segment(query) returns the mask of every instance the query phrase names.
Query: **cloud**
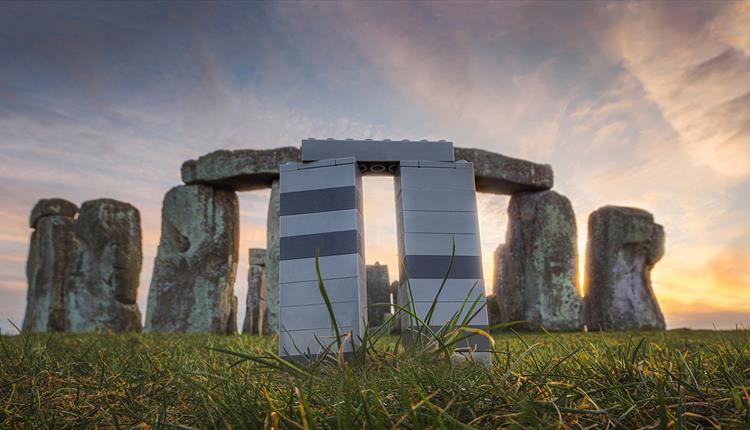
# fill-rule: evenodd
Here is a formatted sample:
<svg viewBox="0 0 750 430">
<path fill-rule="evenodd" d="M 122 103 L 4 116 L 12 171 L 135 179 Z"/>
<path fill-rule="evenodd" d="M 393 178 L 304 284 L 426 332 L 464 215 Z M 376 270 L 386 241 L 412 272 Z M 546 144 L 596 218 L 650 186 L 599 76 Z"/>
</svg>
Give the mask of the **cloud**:
<svg viewBox="0 0 750 430">
<path fill-rule="evenodd" d="M 639 79 L 651 99 L 658 105 L 663 116 L 679 135 L 686 150 L 699 162 L 706 163 L 722 174 L 736 179 L 750 176 L 750 82 L 750 58 L 742 46 L 737 47 L 726 42 L 733 37 L 719 36 L 710 29 L 722 26 L 717 23 L 729 20 L 724 10 L 715 21 L 708 19 L 713 11 L 700 8 L 686 8 L 678 13 L 671 7 L 668 11 L 647 3 L 631 3 L 617 8 L 615 13 L 622 16 L 612 30 L 612 47 L 623 59 L 625 67 Z M 742 22 L 745 28 L 750 27 L 749 14 L 732 15 L 730 27 Z M 735 8 L 735 3 L 720 3 L 727 8 Z"/>
</svg>

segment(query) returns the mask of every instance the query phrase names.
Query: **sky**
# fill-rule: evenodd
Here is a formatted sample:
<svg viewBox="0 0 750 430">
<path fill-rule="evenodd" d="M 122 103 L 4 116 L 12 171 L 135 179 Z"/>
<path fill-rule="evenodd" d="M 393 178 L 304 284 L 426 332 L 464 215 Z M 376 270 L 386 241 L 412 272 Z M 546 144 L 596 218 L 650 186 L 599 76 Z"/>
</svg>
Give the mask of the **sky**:
<svg viewBox="0 0 750 430">
<path fill-rule="evenodd" d="M 161 199 L 170 188 L 180 184 L 181 162 L 218 149 L 267 148 L 296 145 L 305 138 L 439 139 L 553 165 L 556 191 L 570 198 L 577 217 L 580 255 L 584 255 L 588 214 L 606 204 L 646 208 L 666 230 L 666 255 L 652 271 L 655 292 L 670 328 L 731 328 L 750 325 L 750 2 L 440 2 L 391 2 L 73 3 L 3 2 L 0 6 L 0 328 L 5 334 L 23 319 L 26 295 L 25 263 L 30 234 L 27 217 L 38 198 L 61 197 L 77 203 L 105 197 L 129 202 L 141 210 L 144 258 L 137 301 L 144 312 L 160 231 Z M 385 262 L 394 276 L 397 262 L 392 179 L 365 178 L 366 255 L 368 263 Z M 247 294 L 248 247 L 265 247 L 265 222 L 269 191 L 241 193 L 240 263 L 235 290 L 242 304 Z M 492 279 L 492 252 L 505 238 L 507 196 L 478 195 L 485 279 Z"/>
</svg>

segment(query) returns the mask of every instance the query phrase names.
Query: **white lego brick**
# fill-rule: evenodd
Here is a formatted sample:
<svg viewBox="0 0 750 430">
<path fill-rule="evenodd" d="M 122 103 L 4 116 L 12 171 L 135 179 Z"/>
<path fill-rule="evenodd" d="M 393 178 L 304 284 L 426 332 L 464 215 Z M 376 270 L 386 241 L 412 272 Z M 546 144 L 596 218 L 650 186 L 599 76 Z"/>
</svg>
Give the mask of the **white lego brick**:
<svg viewBox="0 0 750 430">
<path fill-rule="evenodd" d="M 481 242 L 478 234 L 436 233 L 403 233 L 404 255 L 451 255 L 454 242 L 455 244 L 455 256 L 481 256 Z"/>
<path fill-rule="evenodd" d="M 333 354 L 337 353 L 338 349 L 335 337 L 335 331 L 331 328 L 324 328 L 313 330 L 285 331 L 279 332 L 279 343 L 280 355 L 285 356 L 292 356 L 306 354 L 317 355 L 329 348 L 329 352 Z M 353 332 L 356 341 L 358 327 L 339 327 L 341 335 L 343 335 L 348 332 Z M 344 352 L 352 352 L 352 340 L 344 342 Z"/>
<path fill-rule="evenodd" d="M 360 228 L 359 220 L 361 217 L 360 211 L 356 209 L 351 209 L 347 210 L 280 216 L 280 236 L 283 237 L 351 230 L 356 230 Z"/>
<path fill-rule="evenodd" d="M 281 331 L 286 330 L 291 331 L 327 328 L 332 326 L 329 313 L 325 303 L 316 303 L 318 304 L 295 306 L 280 306 L 280 320 Z M 332 303 L 333 312 L 339 326 L 358 326 L 359 310 L 358 302 L 353 301 L 347 302 Z"/>
<path fill-rule="evenodd" d="M 480 305 L 477 305 L 470 314 L 469 311 L 471 305 L 467 303 L 464 307 L 464 302 L 438 302 L 435 307 L 430 322 L 430 326 L 439 326 L 445 324 L 457 314 L 459 315 L 458 324 L 462 323 L 464 318 L 469 317 L 473 314 L 476 313 L 471 319 L 466 322 L 466 325 L 480 325 L 487 326 L 488 322 L 486 310 L 484 308 L 477 312 Z M 414 313 L 424 321 L 432 305 L 432 302 L 415 302 L 413 305 Z"/>
<path fill-rule="evenodd" d="M 448 279 L 438 297 L 437 294 L 444 279 L 410 279 L 409 284 L 411 291 L 411 296 L 415 302 L 432 302 L 437 297 L 439 301 L 454 302 L 460 302 L 466 300 L 473 302 L 478 296 L 485 297 L 484 282 L 482 279 Z M 399 288 L 399 296 L 409 297 L 409 291 L 407 285 L 404 281 Z"/>
<path fill-rule="evenodd" d="M 452 169 L 430 168 L 420 168 L 406 167 L 402 166 L 399 170 L 400 184 L 400 189 L 431 190 L 469 190 L 474 191 L 475 187 L 473 169 Z"/>
<path fill-rule="evenodd" d="M 351 254 L 319 257 L 319 263 L 322 279 L 348 278 L 359 276 L 359 267 L 360 257 L 358 253 Z M 279 273 L 281 283 L 285 283 L 305 281 L 313 281 L 318 279 L 315 267 L 315 258 L 302 258 L 304 259 L 286 260 L 281 260 L 279 264 L 280 268 Z"/>
<path fill-rule="evenodd" d="M 479 234 L 478 220 L 476 212 L 448 212 L 426 211 L 403 211 L 401 214 L 403 221 L 403 227 L 404 233 L 450 233 Z"/>
<path fill-rule="evenodd" d="M 280 284 L 280 300 L 281 306 L 295 306 L 325 303 L 316 280 Z M 349 278 L 325 279 L 323 281 L 326 292 L 331 302 L 359 302 L 360 293 L 360 285 L 359 278 L 355 277 Z"/>
<path fill-rule="evenodd" d="M 476 193 L 472 190 L 426 190 L 404 189 L 396 197 L 400 201 L 402 210 L 444 211 L 459 212 L 477 212 Z"/>
<path fill-rule="evenodd" d="M 304 191 L 351 186 L 357 186 L 356 176 L 357 170 L 355 165 L 342 165 L 323 168 L 305 169 L 293 171 L 283 172 L 280 177 L 280 193 Z"/>
</svg>

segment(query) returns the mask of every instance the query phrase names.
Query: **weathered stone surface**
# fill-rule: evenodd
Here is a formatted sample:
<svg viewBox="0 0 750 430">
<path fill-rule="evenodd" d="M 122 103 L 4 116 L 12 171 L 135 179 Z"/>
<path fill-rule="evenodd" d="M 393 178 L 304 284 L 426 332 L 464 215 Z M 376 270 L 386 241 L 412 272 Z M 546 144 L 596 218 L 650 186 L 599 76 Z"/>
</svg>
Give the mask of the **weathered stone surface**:
<svg viewBox="0 0 750 430">
<path fill-rule="evenodd" d="M 280 207 L 280 202 L 279 181 L 275 180 L 272 184 L 267 217 L 267 240 L 266 263 L 266 297 L 265 322 L 264 333 L 270 334 L 279 332 L 280 295 L 279 276 L 280 242 L 280 217 L 279 213 Z"/>
<path fill-rule="evenodd" d="M 503 322 L 501 317 L 499 301 L 495 294 L 491 294 L 486 297 L 489 326 L 491 327 L 495 325 L 499 324 Z"/>
<path fill-rule="evenodd" d="M 665 237 L 663 227 L 655 223 L 652 215 L 644 210 L 634 208 L 611 206 L 605 206 L 593 212 L 589 218 L 585 287 L 587 323 L 592 330 L 665 330 L 665 321 L 651 286 L 650 271 L 663 256 Z"/>
<path fill-rule="evenodd" d="M 124 331 L 141 331 L 141 315 L 136 300 L 142 261 L 142 237 L 139 211 L 130 204 L 110 199 L 99 199 L 83 203 L 75 223 L 76 243 L 75 252 L 65 287 L 66 327 L 69 332 L 85 332 L 101 330 Z"/>
<path fill-rule="evenodd" d="M 78 211 L 78 207 L 73 203 L 64 199 L 56 198 L 39 200 L 33 208 L 30 215 L 29 224 L 31 228 L 36 228 L 36 223 L 41 217 L 52 216 L 74 217 Z"/>
<path fill-rule="evenodd" d="M 553 183 L 553 172 L 551 166 L 546 164 L 539 164 L 479 149 L 456 147 L 454 151 L 456 160 L 465 160 L 473 163 L 477 192 L 500 194 L 511 194 L 523 191 L 535 191 L 552 189 Z"/>
<path fill-rule="evenodd" d="M 390 286 L 388 269 L 388 265 L 382 265 L 377 262 L 373 265 L 366 265 L 366 272 L 367 298 L 367 315 L 369 327 L 376 327 L 384 324 L 384 314 L 390 313 L 390 307 L 381 305 L 384 303 L 390 303 L 390 299 L 389 290 Z"/>
<path fill-rule="evenodd" d="M 145 328 L 149 331 L 191 333 L 205 333 L 226 334 L 231 327 L 233 293 L 238 257 L 239 227 L 239 209 L 237 196 L 233 191 L 220 190 L 203 185 L 176 186 L 166 194 L 163 204 L 161 236 L 149 293 Z"/>
<path fill-rule="evenodd" d="M 218 150 L 200 157 L 196 160 L 190 160 L 183 163 L 181 170 L 183 182 L 187 184 L 205 184 L 220 188 L 242 191 L 270 188 L 274 180 L 278 180 L 279 174 L 278 168 L 282 163 L 299 160 L 299 147 L 282 147 L 277 149 L 259 150 L 246 149 L 242 150 Z"/>
<path fill-rule="evenodd" d="M 390 283 L 389 292 L 391 296 L 391 303 L 397 304 L 399 303 L 398 299 L 399 281 L 395 280 Z M 392 333 L 396 333 L 400 332 L 400 318 L 393 318 L 390 323 L 391 327 L 390 328 Z"/>
<path fill-rule="evenodd" d="M 238 300 L 237 296 L 232 296 L 229 316 L 226 330 L 226 334 L 238 334 L 238 325 L 237 321 L 238 311 Z"/>
<path fill-rule="evenodd" d="M 22 329 L 26 331 L 42 332 L 49 331 L 65 331 L 65 298 L 64 289 L 67 273 L 75 248 L 74 220 L 72 216 L 78 211 L 76 206 L 68 202 L 75 209 L 71 211 L 60 211 L 56 213 L 70 213 L 70 216 L 47 215 L 36 217 L 32 223 L 36 227 L 31 236 L 29 252 L 26 268 L 28 282 L 27 303 Z"/>
<path fill-rule="evenodd" d="M 301 152 L 295 147 L 283 147 L 269 150 L 220 150 L 205 155 L 195 160 L 186 161 L 182 166 L 182 180 L 187 184 L 205 184 L 224 189 L 239 190 L 251 190 L 269 188 L 274 180 L 278 179 L 278 166 L 289 161 L 298 161 Z M 553 185 L 553 172 L 551 166 L 518 159 L 479 149 L 467 148 L 454 148 L 455 160 L 466 160 L 474 164 L 477 191 L 498 194 L 510 194 L 523 191 L 549 190 Z M 367 171 L 363 174 L 369 174 L 374 172 Z"/>
<path fill-rule="evenodd" d="M 507 319 L 503 314 L 503 309 L 501 295 L 502 295 L 503 275 L 502 261 L 505 248 L 505 244 L 499 244 L 493 255 L 493 262 L 494 268 L 493 272 L 492 299 L 494 303 L 490 303 L 490 296 L 487 297 L 488 305 L 488 314 L 491 312 L 495 312 L 496 322 L 493 324 L 497 324 L 506 321 Z M 492 320 L 489 325 L 493 325 Z"/>
<path fill-rule="evenodd" d="M 248 289 L 246 301 L 246 311 L 243 326 L 243 333 L 248 334 L 261 334 L 258 329 L 264 326 L 266 285 L 267 284 L 265 263 L 266 257 L 266 249 L 250 248 L 249 254 Z"/>
<path fill-rule="evenodd" d="M 528 321 L 525 328 L 536 329 L 543 327 L 548 330 L 578 330 L 581 326 L 581 299 L 578 289 L 578 261 L 576 237 L 577 231 L 573 209 L 568 199 L 553 191 L 526 192 L 513 195 L 508 210 L 509 219 L 505 246 L 501 253 L 502 257 L 501 279 L 498 296 L 503 308 L 502 313 L 505 321 Z"/>
</svg>

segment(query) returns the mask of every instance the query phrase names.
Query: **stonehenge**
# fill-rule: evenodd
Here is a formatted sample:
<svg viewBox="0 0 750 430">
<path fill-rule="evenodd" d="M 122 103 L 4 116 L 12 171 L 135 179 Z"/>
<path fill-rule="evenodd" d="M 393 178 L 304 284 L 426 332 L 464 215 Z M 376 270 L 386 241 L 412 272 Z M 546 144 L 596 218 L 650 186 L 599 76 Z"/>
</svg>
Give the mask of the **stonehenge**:
<svg viewBox="0 0 750 430">
<path fill-rule="evenodd" d="M 508 225 L 505 245 L 500 253 L 497 297 L 500 298 L 504 322 L 525 321 L 523 328 L 565 331 L 581 329 L 581 299 L 578 289 L 578 272 L 577 233 L 575 216 L 569 200 L 554 191 L 537 192 L 521 192 L 512 195 L 508 209 Z"/>
<path fill-rule="evenodd" d="M 68 267 L 72 258 L 75 247 L 74 217 L 78 210 L 76 204 L 60 199 L 45 199 L 39 201 L 33 208 L 30 219 L 30 225 L 33 230 L 31 237 L 26 268 L 28 283 L 26 312 L 22 327 L 24 331 L 40 332 L 65 330 L 65 285 Z"/>
<path fill-rule="evenodd" d="M 236 322 L 232 324 L 229 320 L 234 314 L 234 286 L 238 257 L 239 235 L 239 208 L 237 195 L 232 191 L 222 190 L 203 185 L 183 185 L 172 188 L 165 196 L 162 211 L 162 231 L 149 292 L 146 316 L 146 331 L 226 334 L 236 330 Z"/>
<path fill-rule="evenodd" d="M 587 265 L 584 289 L 586 296 L 586 311 L 588 323 L 591 329 L 614 330 L 665 330 L 665 321 L 653 291 L 650 276 L 651 269 L 662 257 L 664 253 L 665 236 L 663 227 L 655 223 L 652 215 L 644 210 L 628 207 L 606 206 L 596 210 L 590 215 L 587 248 Z"/>
<path fill-rule="evenodd" d="M 85 332 L 101 330 L 124 331 L 142 331 L 141 315 L 136 300 L 142 261 L 142 237 L 139 211 L 130 204 L 110 199 L 99 199 L 83 203 L 75 223 L 75 248 L 65 289 L 66 331 Z"/>
<path fill-rule="evenodd" d="M 243 334 L 282 334 L 281 265 L 313 250 L 298 235 L 315 235 L 301 230 L 282 238 L 282 221 L 283 213 L 284 187 L 280 182 L 281 171 L 293 164 L 300 170 L 326 169 L 355 157 L 357 175 L 389 175 L 395 178 L 400 255 L 405 257 L 399 280 L 389 283 L 387 266 L 375 264 L 346 275 L 367 281 L 366 293 L 355 298 L 364 314 L 359 317 L 372 327 L 382 324 L 389 309 L 371 304 L 408 301 L 403 281 L 408 276 L 417 307 L 424 307 L 435 295 L 430 286 L 443 276 L 455 242 L 454 265 L 436 311 L 445 313 L 469 291 L 484 294 L 474 192 L 510 195 L 505 243 L 495 251 L 492 293 L 487 296 L 487 313 L 477 326 L 523 321 L 517 328 L 536 330 L 596 330 L 665 329 L 665 322 L 650 282 L 650 271 L 664 254 L 664 230 L 646 210 L 611 206 L 600 208 L 589 217 L 584 294 L 579 293 L 577 226 L 570 200 L 553 190 L 554 178 L 551 166 L 508 157 L 480 149 L 453 147 L 452 142 L 304 139 L 301 146 L 258 150 L 219 150 L 182 163 L 182 183 L 165 194 L 162 210 L 161 234 L 150 285 L 145 318 L 145 331 L 229 334 L 238 332 L 238 305 L 234 290 L 239 249 L 239 209 L 237 192 L 270 189 L 265 249 L 251 249 Z M 62 199 L 44 199 L 32 208 L 28 224 L 32 228 L 27 265 L 27 307 L 23 324 L 24 331 L 141 331 L 141 315 L 135 300 L 142 258 L 139 210 L 126 203 L 103 199 L 84 203 L 79 212 L 75 204 Z M 344 242 L 320 242 L 315 250 L 349 251 L 349 235 Z M 317 208 L 305 216 L 313 220 Z M 332 288 L 341 280 L 329 279 Z M 355 239 L 361 248 L 363 236 Z"/>
<path fill-rule="evenodd" d="M 265 329 L 265 307 L 267 283 L 266 260 L 266 249 L 252 248 L 249 251 L 248 291 L 246 301 L 246 311 L 242 331 L 245 334 L 269 334 Z"/>
</svg>

